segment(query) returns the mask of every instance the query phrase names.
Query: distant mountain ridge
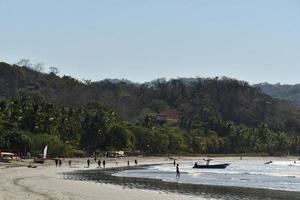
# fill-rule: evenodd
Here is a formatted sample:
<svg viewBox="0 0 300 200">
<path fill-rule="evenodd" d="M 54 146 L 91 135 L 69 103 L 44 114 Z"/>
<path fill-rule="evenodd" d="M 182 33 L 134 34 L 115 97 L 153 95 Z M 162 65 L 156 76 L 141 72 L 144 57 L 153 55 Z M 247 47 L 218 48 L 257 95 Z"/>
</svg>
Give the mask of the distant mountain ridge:
<svg viewBox="0 0 300 200">
<path fill-rule="evenodd" d="M 265 83 L 255 84 L 254 86 L 261 89 L 261 91 L 275 98 L 286 100 L 287 100 L 295 104 L 296 105 L 300 106 L 300 84 L 291 85 L 287 84 L 281 84 L 279 83 L 275 84 Z"/>
</svg>

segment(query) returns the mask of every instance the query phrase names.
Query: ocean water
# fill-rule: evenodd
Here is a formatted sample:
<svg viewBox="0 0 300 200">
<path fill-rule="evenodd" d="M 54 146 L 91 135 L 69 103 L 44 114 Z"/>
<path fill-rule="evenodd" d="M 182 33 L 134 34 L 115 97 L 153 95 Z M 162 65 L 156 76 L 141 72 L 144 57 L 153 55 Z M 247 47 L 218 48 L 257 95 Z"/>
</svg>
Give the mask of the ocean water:
<svg viewBox="0 0 300 200">
<path fill-rule="evenodd" d="M 293 160 L 286 160 L 282 159 L 278 160 L 273 160 L 273 164 L 263 164 L 269 160 L 267 159 L 246 159 L 240 160 L 237 158 L 232 159 L 222 158 L 217 158 L 211 162 L 211 164 L 230 163 L 230 165 L 225 169 L 192 169 L 195 161 L 199 164 L 205 164 L 204 160 L 182 161 L 177 161 L 181 173 L 180 178 L 176 178 L 175 168 L 173 164 L 165 164 L 152 166 L 142 169 L 134 169 L 118 172 L 112 175 L 119 177 L 127 177 L 144 178 L 159 179 L 166 182 L 172 182 L 204 185 L 223 186 L 229 186 L 251 188 L 256 188 L 276 190 L 291 191 L 300 192 L 300 161 L 297 161 L 295 165 Z"/>
<path fill-rule="evenodd" d="M 113 184 L 128 188 L 144 190 L 156 190 L 163 193 L 178 193 L 191 196 L 193 198 L 199 199 L 238 200 L 300 200 L 300 162 L 295 164 L 293 158 L 271 158 L 274 162 L 268 165 L 263 164 L 271 159 L 269 158 L 244 158 L 242 161 L 237 158 L 217 158 L 210 164 L 230 163 L 230 166 L 225 169 L 192 169 L 195 161 L 200 164 L 205 162 L 199 158 L 193 158 L 193 160 L 187 161 L 178 161 L 181 173 L 180 178 L 176 178 L 175 167 L 171 164 L 166 164 L 147 166 L 137 166 L 101 169 L 79 170 L 63 173 L 65 179 L 81 181 L 91 181 L 103 184 Z"/>
</svg>

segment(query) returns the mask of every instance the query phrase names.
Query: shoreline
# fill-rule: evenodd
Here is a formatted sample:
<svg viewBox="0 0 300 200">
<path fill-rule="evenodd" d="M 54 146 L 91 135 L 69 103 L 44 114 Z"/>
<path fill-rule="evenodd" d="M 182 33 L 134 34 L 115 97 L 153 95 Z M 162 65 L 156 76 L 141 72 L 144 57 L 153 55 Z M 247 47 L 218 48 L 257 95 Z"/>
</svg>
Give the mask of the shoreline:
<svg viewBox="0 0 300 200">
<path fill-rule="evenodd" d="M 155 190 L 167 193 L 174 193 L 186 195 L 190 195 L 194 197 L 200 196 L 209 199 L 213 198 L 222 199 L 242 199 L 244 198 L 249 199 L 262 200 L 267 198 L 272 199 L 284 199 L 288 200 L 292 198 L 296 199 L 300 199 L 300 192 L 292 191 L 270 189 L 258 188 L 247 187 L 225 186 L 209 185 L 188 183 L 165 181 L 161 179 L 147 178 L 133 177 L 115 176 L 114 174 L 125 170 L 129 170 L 144 169 L 150 166 L 159 165 L 159 163 L 157 164 L 142 165 L 135 167 L 136 166 L 101 169 L 83 170 L 78 170 L 65 174 L 67 179 L 75 180 L 80 181 L 89 181 L 108 184 L 113 184 L 132 189 L 134 188 L 138 189 Z"/>
<path fill-rule="evenodd" d="M 70 159 L 65 159 L 62 167 L 55 167 L 54 162 L 48 161 L 43 165 L 37 165 L 37 168 L 27 168 L 28 163 L 24 162 L 17 164 L 0 164 L 0 200 L 21 200 L 25 199 L 32 200 L 75 200 L 84 199 L 88 200 L 101 199 L 117 200 L 121 198 L 126 200 L 137 199 L 155 200 L 164 199 L 169 200 L 208 199 L 222 199 L 226 195 L 233 198 L 246 196 L 251 199 L 265 199 L 263 197 L 269 197 L 273 199 L 300 199 L 300 193 L 294 192 L 275 190 L 244 188 L 204 185 L 188 184 L 170 182 L 166 182 L 157 179 L 133 178 L 112 176 L 113 172 L 130 169 L 135 169 L 151 165 L 166 163 L 170 163 L 170 159 L 165 157 L 128 157 L 117 159 L 108 159 L 106 170 L 95 169 L 97 165 L 93 160 L 90 168 L 85 168 L 86 163 L 86 159 L 72 158 L 73 167 L 68 167 L 67 162 Z M 102 173 L 106 173 L 107 181 L 82 181 L 66 178 L 67 174 L 82 173 L 86 174 L 90 171 L 96 171 Z M 139 163 L 138 167 L 127 167 L 127 159 L 132 163 L 134 159 L 138 159 Z M 187 157 L 175 156 L 182 161 L 194 159 L 196 157 Z M 124 181 L 122 184 L 113 183 L 116 179 Z M 192 194 L 189 190 L 196 191 L 196 196 Z M 280 157 L 273 157 L 270 159 L 284 159 Z M 290 157 L 289 160 L 294 160 L 296 157 Z M 137 180 L 141 186 L 137 187 Z M 118 166 L 114 161 L 119 161 Z M 238 156 L 233 159 L 239 160 Z M 267 159 L 263 156 L 262 160 Z"/>
<path fill-rule="evenodd" d="M 72 159 L 74 162 L 74 167 L 68 167 L 67 160 L 63 162 L 62 167 L 55 167 L 54 162 L 48 162 L 44 165 L 37 165 L 37 168 L 27 168 L 26 163 L 21 163 L 24 167 L 5 167 L 8 165 L 0 165 L 0 200 L 71 200 L 93 200 L 97 199 L 118 200 L 137 200 L 141 199 L 150 200 L 190 200 L 191 197 L 184 195 L 164 193 L 157 191 L 138 189 L 131 189 L 111 184 L 87 182 L 64 179 L 63 173 L 79 170 L 84 171 L 92 168 L 96 168 L 97 164 L 93 162 L 92 163 L 90 168 L 85 168 L 86 159 Z M 150 164 L 164 162 L 164 163 L 169 162 L 166 158 L 159 158 L 155 157 L 147 158 L 139 158 L 140 162 L 144 164 Z M 120 159 L 119 164 L 120 167 L 127 165 L 127 159 L 134 160 L 134 156 L 130 158 Z M 115 162 L 107 162 L 107 167 L 115 167 Z M 198 199 L 203 199 L 200 196 Z"/>
</svg>

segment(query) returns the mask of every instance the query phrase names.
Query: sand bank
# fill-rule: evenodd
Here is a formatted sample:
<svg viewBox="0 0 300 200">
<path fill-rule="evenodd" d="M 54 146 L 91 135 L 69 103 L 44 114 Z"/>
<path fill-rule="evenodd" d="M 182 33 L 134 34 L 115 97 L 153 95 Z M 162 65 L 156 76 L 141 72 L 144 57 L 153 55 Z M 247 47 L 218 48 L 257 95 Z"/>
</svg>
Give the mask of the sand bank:
<svg viewBox="0 0 300 200">
<path fill-rule="evenodd" d="M 149 200 L 170 199 L 174 200 L 197 199 L 201 199 L 194 197 L 172 193 L 164 193 L 157 191 L 153 191 L 137 189 L 131 189 L 120 186 L 90 182 L 69 180 L 65 180 L 62 173 L 80 169 L 85 170 L 85 163 L 86 159 L 72 159 L 72 163 L 73 167 L 70 168 L 67 163 L 68 159 L 66 159 L 63 163 L 62 167 L 55 167 L 53 160 L 48 162 L 44 165 L 41 165 L 36 168 L 27 168 L 26 163 L 25 162 L 23 167 L 18 167 L 6 168 L 8 167 L 0 164 L 0 200 L 48 200 L 93 200 L 97 199 L 118 200 L 125 200 L 142 199 Z M 158 163 L 169 162 L 171 161 L 165 158 L 149 157 L 151 158 L 138 158 L 139 164 L 153 164 Z M 129 159 L 132 164 L 135 158 L 122 158 L 117 160 L 119 165 L 116 164 L 116 160 L 107 160 L 107 167 L 127 166 L 127 159 Z M 91 164 L 90 168 L 96 168 L 97 164 L 91 159 Z"/>
</svg>

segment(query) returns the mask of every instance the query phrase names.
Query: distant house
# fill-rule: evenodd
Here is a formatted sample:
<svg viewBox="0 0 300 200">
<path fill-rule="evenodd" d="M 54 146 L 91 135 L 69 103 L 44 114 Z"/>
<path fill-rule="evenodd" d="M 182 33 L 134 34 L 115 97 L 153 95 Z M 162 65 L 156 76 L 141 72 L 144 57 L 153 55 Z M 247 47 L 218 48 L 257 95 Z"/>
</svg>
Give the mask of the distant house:
<svg viewBox="0 0 300 200">
<path fill-rule="evenodd" d="M 160 113 L 156 115 L 156 119 L 160 121 L 173 121 L 177 122 L 180 118 L 181 117 L 181 113 L 177 112 L 160 112 Z"/>
</svg>

